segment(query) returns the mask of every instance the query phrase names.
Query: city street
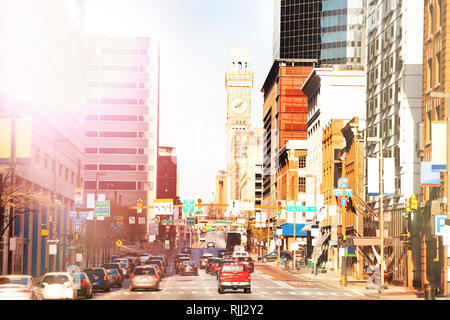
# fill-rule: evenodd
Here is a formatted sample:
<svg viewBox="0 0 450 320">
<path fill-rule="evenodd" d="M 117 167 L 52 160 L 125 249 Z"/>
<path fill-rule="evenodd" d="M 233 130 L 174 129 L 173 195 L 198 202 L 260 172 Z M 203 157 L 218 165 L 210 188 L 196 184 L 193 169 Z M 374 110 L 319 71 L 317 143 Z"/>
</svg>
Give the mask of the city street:
<svg viewBox="0 0 450 320">
<path fill-rule="evenodd" d="M 129 291 L 129 279 L 125 280 L 122 288 L 112 288 L 110 293 L 94 293 L 93 300 L 366 300 L 364 293 L 349 289 L 339 289 L 328 287 L 315 281 L 308 280 L 299 276 L 289 274 L 278 269 L 270 263 L 255 263 L 255 271 L 251 276 L 252 293 L 248 294 L 243 293 L 243 290 L 233 291 L 227 291 L 222 295 L 218 293 L 216 277 L 206 273 L 201 269 L 198 276 L 182 276 L 175 273 L 173 261 L 170 261 L 166 275 L 162 279 L 159 291 Z M 192 256 L 198 263 L 200 256 L 204 253 L 215 253 L 218 248 L 199 248 L 192 250 Z"/>
</svg>

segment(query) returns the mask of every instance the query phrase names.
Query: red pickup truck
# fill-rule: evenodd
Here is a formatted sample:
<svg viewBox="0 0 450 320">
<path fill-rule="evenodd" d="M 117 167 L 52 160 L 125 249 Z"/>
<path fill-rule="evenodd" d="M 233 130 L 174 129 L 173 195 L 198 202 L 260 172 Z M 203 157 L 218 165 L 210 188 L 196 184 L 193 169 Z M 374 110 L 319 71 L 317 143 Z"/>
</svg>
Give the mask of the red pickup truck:
<svg viewBox="0 0 450 320">
<path fill-rule="evenodd" d="M 245 264 L 239 263 L 225 263 L 219 271 L 218 290 L 219 294 L 223 294 L 225 289 L 234 289 L 232 290 L 244 289 L 245 293 L 251 293 L 250 273 Z"/>
</svg>

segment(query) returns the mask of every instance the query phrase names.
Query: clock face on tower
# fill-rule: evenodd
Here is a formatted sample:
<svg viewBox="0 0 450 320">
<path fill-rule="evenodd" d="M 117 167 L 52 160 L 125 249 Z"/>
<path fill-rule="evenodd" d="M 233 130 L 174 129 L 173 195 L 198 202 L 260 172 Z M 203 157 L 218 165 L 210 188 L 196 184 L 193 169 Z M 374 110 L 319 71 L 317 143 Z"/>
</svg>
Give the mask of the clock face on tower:
<svg viewBox="0 0 450 320">
<path fill-rule="evenodd" d="M 234 113 L 244 113 L 247 108 L 247 103 L 245 99 L 243 98 L 235 98 L 232 102 L 231 106 Z"/>
</svg>

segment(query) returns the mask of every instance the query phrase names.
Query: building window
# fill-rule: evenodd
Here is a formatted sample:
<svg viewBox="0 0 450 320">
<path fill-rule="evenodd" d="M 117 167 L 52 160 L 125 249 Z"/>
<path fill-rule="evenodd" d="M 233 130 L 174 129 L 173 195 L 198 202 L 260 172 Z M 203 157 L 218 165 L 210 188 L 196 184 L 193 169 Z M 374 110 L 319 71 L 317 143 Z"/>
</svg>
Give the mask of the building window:
<svg viewBox="0 0 450 320">
<path fill-rule="evenodd" d="M 299 157 L 299 168 L 302 169 L 306 168 L 306 156 L 303 156 Z"/>
<path fill-rule="evenodd" d="M 303 193 L 307 192 L 306 191 L 306 177 L 299 177 L 298 192 Z"/>
<path fill-rule="evenodd" d="M 115 131 L 101 131 L 100 133 L 99 131 L 99 136 L 102 137 L 127 138 L 137 138 L 137 132 L 116 131 Z"/>
<path fill-rule="evenodd" d="M 134 181 L 99 181 L 99 190 L 136 190 L 136 182 Z"/>
<path fill-rule="evenodd" d="M 427 89 L 431 91 L 433 78 L 432 75 L 432 59 L 429 59 L 427 63 Z"/>
<path fill-rule="evenodd" d="M 110 164 L 100 164 L 99 166 L 99 170 L 121 171 L 136 171 L 136 165 L 128 165 Z"/>
<path fill-rule="evenodd" d="M 435 75 L 436 78 L 435 81 L 436 86 L 440 85 L 441 79 L 441 56 L 440 52 L 436 54 Z"/>
<path fill-rule="evenodd" d="M 85 148 L 85 153 L 93 154 L 97 154 L 98 152 L 98 148 Z"/>
<path fill-rule="evenodd" d="M 100 154 L 136 154 L 136 148 L 100 148 L 99 151 Z"/>
<path fill-rule="evenodd" d="M 96 172 L 97 168 L 97 164 L 85 164 L 85 170 L 95 170 Z"/>
<path fill-rule="evenodd" d="M 137 116 L 135 115 L 100 115 L 100 120 L 107 121 L 137 121 Z"/>
<path fill-rule="evenodd" d="M 85 137 L 98 137 L 98 132 L 96 131 L 86 131 L 85 133 Z"/>
</svg>

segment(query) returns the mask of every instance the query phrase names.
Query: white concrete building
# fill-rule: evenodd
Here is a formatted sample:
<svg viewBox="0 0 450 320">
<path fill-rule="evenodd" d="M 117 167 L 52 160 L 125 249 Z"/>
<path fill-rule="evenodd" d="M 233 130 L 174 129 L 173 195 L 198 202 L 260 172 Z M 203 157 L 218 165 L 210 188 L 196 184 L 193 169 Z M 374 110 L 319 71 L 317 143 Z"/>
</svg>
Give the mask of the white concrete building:
<svg viewBox="0 0 450 320">
<path fill-rule="evenodd" d="M 359 70 L 345 70 L 345 67 L 341 68 L 336 66 L 332 68 L 315 68 L 310 75 L 304 84 L 301 89 L 308 97 L 308 147 L 307 166 L 308 176 L 306 189 L 307 197 L 307 206 L 316 206 L 318 211 L 324 204 L 324 197 L 321 193 L 322 173 L 322 138 L 324 129 L 331 119 L 343 119 L 345 126 L 346 120 L 350 120 L 357 115 L 361 119 L 365 119 L 365 103 L 366 77 L 362 68 L 357 67 Z"/>
<path fill-rule="evenodd" d="M 368 47 L 367 64 L 367 95 L 366 99 L 367 119 L 367 132 L 366 137 L 377 137 L 383 139 L 383 156 L 395 159 L 395 196 L 387 198 L 388 204 L 387 211 L 398 211 L 404 208 L 404 199 L 415 193 L 420 193 L 420 160 L 417 155 L 418 124 L 421 120 L 422 57 L 423 29 L 423 1 L 409 0 L 377 0 L 369 3 L 367 13 L 367 43 Z M 365 157 L 377 157 L 379 150 L 378 143 L 367 143 Z M 369 197 L 365 200 L 370 202 L 378 200 L 374 197 Z"/>
</svg>

